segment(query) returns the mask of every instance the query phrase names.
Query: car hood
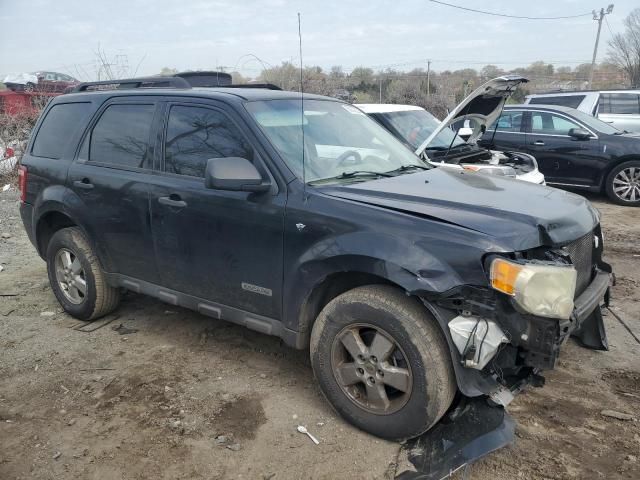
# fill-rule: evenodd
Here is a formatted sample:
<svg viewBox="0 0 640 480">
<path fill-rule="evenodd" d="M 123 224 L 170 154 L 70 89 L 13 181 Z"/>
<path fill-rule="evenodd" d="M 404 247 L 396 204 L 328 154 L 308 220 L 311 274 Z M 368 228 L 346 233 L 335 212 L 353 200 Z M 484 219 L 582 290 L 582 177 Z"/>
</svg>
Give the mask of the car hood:
<svg viewBox="0 0 640 480">
<path fill-rule="evenodd" d="M 587 200 L 580 196 L 556 189 L 496 176 L 490 176 L 466 171 L 454 172 L 438 168 L 429 171 L 347 185 L 335 185 L 318 188 L 326 195 L 384 208 L 466 228 L 495 238 L 502 248 L 513 251 L 524 250 L 544 245 L 553 246 L 570 242 L 592 231 L 599 221 L 598 213 Z"/>
<path fill-rule="evenodd" d="M 445 128 L 449 128 L 453 122 L 468 119 L 474 119 L 478 125 L 468 139 L 466 143 L 474 143 L 483 132 L 482 126 L 489 126 L 498 119 L 506 101 L 519 84 L 529 82 L 526 78 L 516 75 L 507 75 L 492 79 L 476 89 L 454 108 L 450 113 L 422 144 L 416 149 L 415 154 L 420 155 L 440 132 Z"/>
</svg>

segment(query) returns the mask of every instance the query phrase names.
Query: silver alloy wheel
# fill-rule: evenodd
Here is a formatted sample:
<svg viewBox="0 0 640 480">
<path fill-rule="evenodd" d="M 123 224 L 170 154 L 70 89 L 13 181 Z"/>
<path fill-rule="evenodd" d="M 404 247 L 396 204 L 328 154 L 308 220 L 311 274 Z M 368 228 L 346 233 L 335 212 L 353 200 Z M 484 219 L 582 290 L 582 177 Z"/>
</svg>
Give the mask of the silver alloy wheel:
<svg viewBox="0 0 640 480">
<path fill-rule="evenodd" d="M 640 201 L 640 168 L 634 167 L 629 167 L 619 171 L 613 180 L 613 190 L 616 196 L 622 200 L 627 201 Z"/>
<path fill-rule="evenodd" d="M 79 258 L 69 249 L 63 248 L 57 252 L 54 263 L 55 267 L 55 274 L 58 285 L 63 294 L 68 301 L 74 304 L 80 304 L 85 300 L 87 293 L 86 277 Z"/>
<path fill-rule="evenodd" d="M 412 372 L 406 355 L 398 343 L 386 332 L 380 328 L 369 324 L 362 323 L 347 326 L 335 338 L 332 345 L 331 364 L 335 379 L 342 390 L 351 401 L 364 410 L 380 415 L 388 415 L 396 412 L 402 408 L 410 398 L 412 390 Z"/>
</svg>

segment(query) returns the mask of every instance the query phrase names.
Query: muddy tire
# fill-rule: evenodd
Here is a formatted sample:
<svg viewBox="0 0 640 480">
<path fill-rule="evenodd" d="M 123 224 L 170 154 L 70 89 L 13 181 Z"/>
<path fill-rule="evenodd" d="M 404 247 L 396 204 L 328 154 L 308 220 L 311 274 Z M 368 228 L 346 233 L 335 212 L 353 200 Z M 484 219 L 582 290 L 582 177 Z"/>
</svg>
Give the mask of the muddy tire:
<svg viewBox="0 0 640 480">
<path fill-rule="evenodd" d="M 375 285 L 355 288 L 337 297 L 327 304 L 318 317 L 312 329 L 310 350 L 311 362 L 317 380 L 324 395 L 339 414 L 359 428 L 380 437 L 393 440 L 401 440 L 417 436 L 425 432 L 439 420 L 451 405 L 456 391 L 455 377 L 446 340 L 437 322 L 419 301 L 392 287 Z"/>
<path fill-rule="evenodd" d="M 621 164 L 613 168 L 607 177 L 605 185 L 605 189 L 608 197 L 616 204 L 635 207 L 640 206 L 640 160 L 632 160 Z"/>
<path fill-rule="evenodd" d="M 82 231 L 76 227 L 60 229 L 52 237 L 47 247 L 46 256 L 48 274 L 51 287 L 57 299 L 65 311 L 76 318 L 87 321 L 96 319 L 109 313 L 117 308 L 120 299 L 119 290 L 108 285 L 98 260 Z"/>
</svg>

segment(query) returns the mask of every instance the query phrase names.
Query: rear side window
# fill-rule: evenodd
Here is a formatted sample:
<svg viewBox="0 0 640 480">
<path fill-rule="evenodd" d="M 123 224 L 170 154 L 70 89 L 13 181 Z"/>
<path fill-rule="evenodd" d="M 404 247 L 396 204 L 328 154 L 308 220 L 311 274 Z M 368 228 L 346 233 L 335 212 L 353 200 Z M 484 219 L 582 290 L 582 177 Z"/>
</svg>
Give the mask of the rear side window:
<svg viewBox="0 0 640 480">
<path fill-rule="evenodd" d="M 640 95 L 629 93 L 603 93 L 600 97 L 598 109 L 599 113 L 622 114 L 640 114 Z"/>
<path fill-rule="evenodd" d="M 239 157 L 253 160 L 253 150 L 237 127 L 225 115 L 218 111 L 206 108 L 186 106 L 174 106 L 170 109 L 165 142 L 165 171 L 171 173 L 199 177 L 204 177 L 207 161 L 212 158 L 229 157 Z"/>
<path fill-rule="evenodd" d="M 531 104 L 537 104 L 550 105 L 563 106 L 571 108 L 577 108 L 585 98 L 585 95 L 563 95 L 559 96 L 554 96 L 532 97 L 529 102 Z"/>
<path fill-rule="evenodd" d="M 499 118 L 497 122 L 497 130 L 504 132 L 520 132 L 522 124 L 523 118 L 523 112 L 519 111 L 510 111 L 508 112 L 504 112 Z M 496 127 L 495 122 L 488 131 L 492 130 Z"/>
<path fill-rule="evenodd" d="M 89 112 L 91 103 L 67 103 L 54 105 L 48 112 L 42 124 L 37 133 L 31 153 L 33 156 L 57 159 L 62 157 L 70 139 L 77 130 L 84 122 Z"/>
<path fill-rule="evenodd" d="M 89 143 L 88 161 L 132 168 L 151 168 L 151 159 L 149 153 L 149 142 L 151 127 L 155 110 L 155 105 L 128 104 L 120 105 L 115 104 L 108 107 L 103 113 L 91 132 Z"/>
</svg>

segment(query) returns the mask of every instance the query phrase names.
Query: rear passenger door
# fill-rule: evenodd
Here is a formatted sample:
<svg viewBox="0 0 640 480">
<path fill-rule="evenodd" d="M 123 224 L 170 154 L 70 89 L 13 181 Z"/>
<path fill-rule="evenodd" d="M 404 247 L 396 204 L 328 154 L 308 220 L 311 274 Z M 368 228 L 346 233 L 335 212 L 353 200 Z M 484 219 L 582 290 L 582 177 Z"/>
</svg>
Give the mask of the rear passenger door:
<svg viewBox="0 0 640 480">
<path fill-rule="evenodd" d="M 488 128 L 478 143 L 485 148 L 492 148 L 497 150 L 506 151 L 514 150 L 519 151 L 525 151 L 526 147 L 526 137 L 524 127 L 524 112 L 507 110 L 503 112 L 499 118 L 497 123 Z"/>
<path fill-rule="evenodd" d="M 205 187 L 204 176 L 207 159 L 222 157 L 241 157 L 252 161 L 264 177 L 271 177 L 255 140 L 236 118 L 221 105 L 177 102 L 166 104 L 164 108 L 165 127 L 158 148 L 163 172 L 156 181 L 151 192 L 152 225 L 158 266 L 161 273 L 162 285 L 176 291 L 228 306 L 274 318 L 280 318 L 281 302 L 284 208 L 286 196 L 272 179 L 273 190 L 261 193 L 217 190 Z"/>
<path fill-rule="evenodd" d="M 76 210 L 85 213 L 81 223 L 95 241 L 108 272 L 114 272 L 152 282 L 159 282 L 159 277 L 155 262 L 151 232 L 149 205 L 149 184 L 153 176 L 153 152 L 150 144 L 151 134 L 156 117 L 157 103 L 146 99 L 137 100 L 120 98 L 112 101 L 102 107 L 85 133 L 77 159 L 71 166 L 68 173 L 68 187 L 76 193 Z"/>
</svg>

